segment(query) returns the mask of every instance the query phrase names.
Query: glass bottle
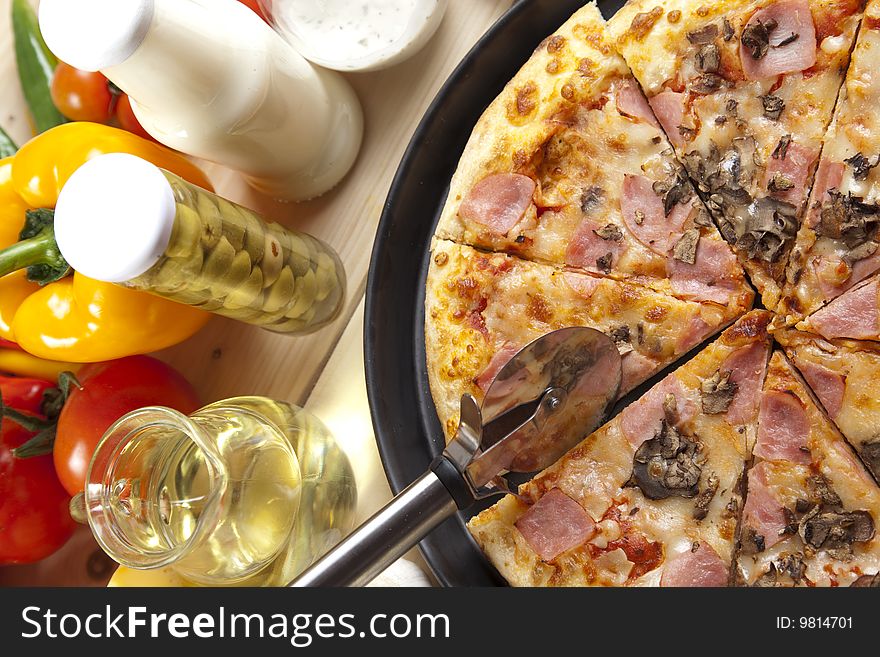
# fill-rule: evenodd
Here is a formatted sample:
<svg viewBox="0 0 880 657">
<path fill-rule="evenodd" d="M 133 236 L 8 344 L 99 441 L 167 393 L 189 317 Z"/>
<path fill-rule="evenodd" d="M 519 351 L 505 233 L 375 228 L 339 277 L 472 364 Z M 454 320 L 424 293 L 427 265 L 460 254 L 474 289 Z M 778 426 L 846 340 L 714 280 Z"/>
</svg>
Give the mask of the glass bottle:
<svg viewBox="0 0 880 657">
<path fill-rule="evenodd" d="M 90 464 L 85 490 L 70 502 L 73 516 L 87 521 L 101 547 L 121 565 L 140 570 L 168 567 L 189 582 L 211 586 L 273 586 L 286 584 L 339 541 L 352 527 L 356 502 L 356 487 L 350 463 L 327 428 L 316 418 L 297 406 L 260 397 L 237 397 L 209 405 L 188 416 L 164 407 L 148 407 L 125 415 L 109 429 L 98 446 Z"/>
<path fill-rule="evenodd" d="M 95 158 L 77 169 L 61 191 L 55 212 L 55 235 L 60 250 L 72 268 L 88 277 L 133 288 L 281 333 L 300 334 L 311 332 L 333 321 L 341 310 L 345 295 L 345 271 L 335 251 L 317 239 L 266 221 L 257 214 L 194 185 L 131 154 L 109 154 Z"/>
<path fill-rule="evenodd" d="M 48 45 L 57 57 L 81 70 L 100 71 L 129 96 L 134 113 L 145 130 L 158 141 L 174 149 L 239 171 L 251 185 L 265 194 L 288 200 L 305 200 L 327 192 L 341 180 L 355 162 L 362 140 L 363 114 L 355 92 L 341 75 L 310 64 L 252 10 L 233 0 L 42 0 L 39 4 L 40 29 Z"/>
</svg>

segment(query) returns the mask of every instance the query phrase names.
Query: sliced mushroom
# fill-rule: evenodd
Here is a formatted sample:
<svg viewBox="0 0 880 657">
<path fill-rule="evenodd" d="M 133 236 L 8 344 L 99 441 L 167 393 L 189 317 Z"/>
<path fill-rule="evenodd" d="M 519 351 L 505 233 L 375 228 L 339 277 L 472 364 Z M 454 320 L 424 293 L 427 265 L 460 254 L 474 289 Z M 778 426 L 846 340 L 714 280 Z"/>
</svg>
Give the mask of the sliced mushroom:
<svg viewBox="0 0 880 657">
<path fill-rule="evenodd" d="M 696 254 L 698 245 L 700 238 L 700 233 L 698 229 L 693 228 L 686 231 L 674 246 L 673 251 L 673 257 L 682 262 L 693 265 L 696 260 Z"/>
<path fill-rule="evenodd" d="M 693 516 L 695 520 L 703 520 L 708 514 L 708 508 L 719 487 L 719 479 L 713 472 L 707 477 L 706 486 L 697 496 L 695 500 Z"/>
<path fill-rule="evenodd" d="M 857 578 L 850 586 L 853 587 L 859 587 L 880 588 L 880 573 L 870 575 L 863 575 Z"/>
<path fill-rule="evenodd" d="M 704 73 L 717 73 L 720 67 L 720 51 L 717 45 L 713 43 L 707 43 L 700 48 L 696 55 L 696 63 L 699 70 Z"/>
<path fill-rule="evenodd" d="M 777 21 L 773 19 L 769 19 L 765 22 L 758 20 L 749 23 L 743 30 L 741 38 L 741 42 L 753 59 L 760 59 L 765 56 L 770 46 L 769 39 L 771 33 L 775 30 L 778 25 Z"/>
<path fill-rule="evenodd" d="M 608 241 L 621 241 L 623 238 L 623 232 L 616 224 L 610 223 L 597 230 L 593 230 L 595 234 L 602 239 Z"/>
<path fill-rule="evenodd" d="M 708 44 L 714 41 L 719 34 L 719 30 L 717 25 L 713 23 L 709 23 L 700 28 L 687 33 L 686 37 L 691 44 L 698 45 Z"/>
<path fill-rule="evenodd" d="M 703 412 L 707 414 L 719 414 L 727 411 L 738 389 L 738 385 L 734 382 L 730 381 L 731 372 L 727 370 L 722 371 L 718 370 L 712 377 L 704 380 L 701 384 L 701 400 Z"/>
<path fill-rule="evenodd" d="M 785 107 L 785 104 L 782 98 L 771 94 L 767 94 L 759 97 L 762 103 L 765 117 L 774 120 L 778 120 Z"/>
<path fill-rule="evenodd" d="M 868 468 L 876 478 L 880 478 L 880 441 L 870 441 L 862 444 L 860 451 L 860 455 Z"/>
<path fill-rule="evenodd" d="M 845 163 L 850 165 L 853 169 L 853 176 L 855 180 L 862 181 L 866 179 L 871 169 L 879 165 L 880 163 L 880 155 L 878 155 L 872 165 L 871 161 L 860 152 L 844 160 Z"/>
<path fill-rule="evenodd" d="M 626 486 L 639 488 L 647 498 L 657 500 L 675 496 L 689 498 L 697 497 L 702 466 L 698 461 L 700 445 L 694 439 L 681 433 L 668 419 L 664 418 L 654 436 L 641 445 L 634 456 L 632 474 Z"/>
</svg>

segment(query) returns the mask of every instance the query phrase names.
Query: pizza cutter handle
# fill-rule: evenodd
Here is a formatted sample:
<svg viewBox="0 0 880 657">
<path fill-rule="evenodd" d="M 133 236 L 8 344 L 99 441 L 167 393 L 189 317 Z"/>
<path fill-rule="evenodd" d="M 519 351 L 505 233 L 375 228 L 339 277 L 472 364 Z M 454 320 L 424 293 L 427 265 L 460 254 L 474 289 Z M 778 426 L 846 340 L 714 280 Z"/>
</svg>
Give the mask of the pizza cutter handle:
<svg viewBox="0 0 880 657">
<path fill-rule="evenodd" d="M 290 584 L 289 587 L 320 587 L 365 586 L 442 522 L 454 514 L 460 506 L 468 506 L 474 499 L 465 499 L 454 481 L 461 481 L 461 476 L 454 473 L 453 465 L 440 456 L 430 470 L 401 492 L 398 496 Z"/>
</svg>

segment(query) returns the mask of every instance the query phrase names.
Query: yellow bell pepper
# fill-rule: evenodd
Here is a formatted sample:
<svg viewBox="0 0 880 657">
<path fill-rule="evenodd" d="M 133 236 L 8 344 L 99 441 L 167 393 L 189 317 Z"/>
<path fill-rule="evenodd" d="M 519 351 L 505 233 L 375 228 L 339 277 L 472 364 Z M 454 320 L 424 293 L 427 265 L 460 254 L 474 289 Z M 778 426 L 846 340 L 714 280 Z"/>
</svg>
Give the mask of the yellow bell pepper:
<svg viewBox="0 0 880 657">
<path fill-rule="evenodd" d="M 41 286 L 28 280 L 23 270 L 0 277 L 0 337 L 16 342 L 26 351 L 41 358 L 82 363 L 108 360 L 159 350 L 181 342 L 199 330 L 210 318 L 205 312 L 151 295 L 87 278 L 77 272 Z M 81 122 L 61 125 L 39 135 L 23 146 L 15 156 L 0 161 L 0 250 L 0 271 L 7 247 L 17 244 L 24 225 L 26 211 L 54 207 L 63 186 L 74 172 L 89 159 L 107 153 L 126 153 L 136 155 L 197 185 L 210 190 L 210 182 L 197 167 L 177 153 L 124 131 L 101 125 Z M 124 208 L 120 208 L 120 222 L 125 220 Z"/>
</svg>

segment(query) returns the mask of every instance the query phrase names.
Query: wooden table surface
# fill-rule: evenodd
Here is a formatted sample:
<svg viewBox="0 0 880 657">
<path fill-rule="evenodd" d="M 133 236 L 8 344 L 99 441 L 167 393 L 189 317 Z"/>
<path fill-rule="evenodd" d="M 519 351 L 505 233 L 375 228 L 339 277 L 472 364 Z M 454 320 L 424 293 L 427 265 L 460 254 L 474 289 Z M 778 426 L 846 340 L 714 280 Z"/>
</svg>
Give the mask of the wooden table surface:
<svg viewBox="0 0 880 657">
<path fill-rule="evenodd" d="M 219 193 L 287 226 L 318 236 L 339 251 L 349 279 L 346 303 L 339 320 L 311 336 L 285 337 L 219 317 L 188 341 L 159 355 L 177 368 L 196 386 L 206 402 L 243 394 L 263 395 L 307 406 L 327 424 L 351 456 L 359 484 L 359 518 L 367 517 L 391 496 L 377 454 L 366 397 L 362 351 L 363 301 L 373 239 L 387 192 L 399 162 L 417 124 L 441 85 L 474 43 L 511 4 L 511 0 L 452 0 L 437 34 L 423 50 L 409 60 L 384 71 L 346 75 L 362 102 L 365 118 L 365 139 L 357 163 L 338 187 L 319 199 L 299 204 L 278 203 L 249 189 L 236 173 L 214 164 L 204 166 Z M 107 573 L 87 534 L 77 536 L 64 550 L 40 565 L 0 569 L 0 582 L 24 584 L 60 582 L 61 573 L 82 573 L 69 583 L 100 583 Z M 0 123 L 19 144 L 33 135 L 16 74 L 9 19 L 11 0 L 0 1 Z M 85 574 L 89 558 L 92 577 Z"/>
</svg>

